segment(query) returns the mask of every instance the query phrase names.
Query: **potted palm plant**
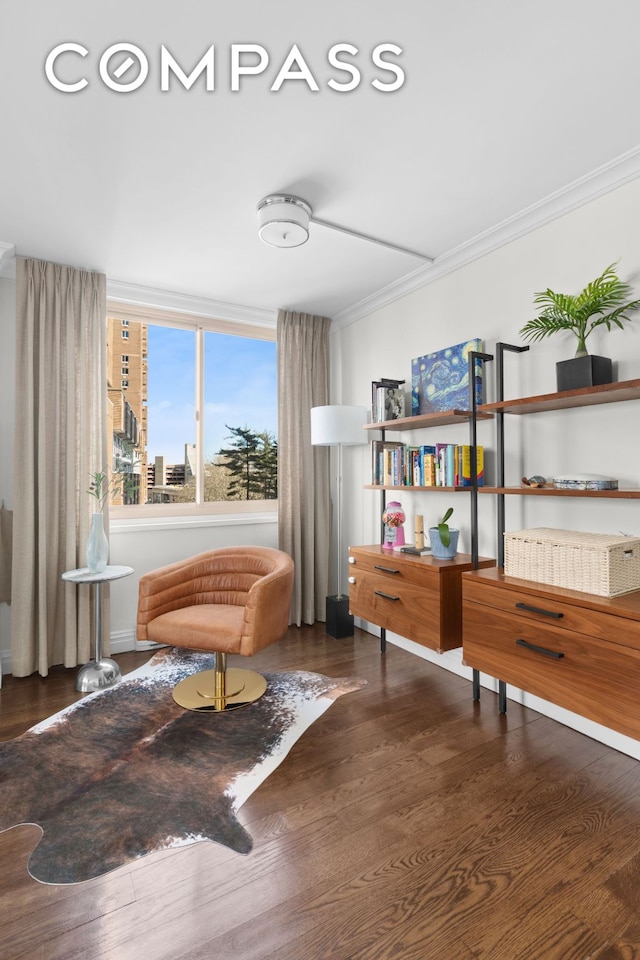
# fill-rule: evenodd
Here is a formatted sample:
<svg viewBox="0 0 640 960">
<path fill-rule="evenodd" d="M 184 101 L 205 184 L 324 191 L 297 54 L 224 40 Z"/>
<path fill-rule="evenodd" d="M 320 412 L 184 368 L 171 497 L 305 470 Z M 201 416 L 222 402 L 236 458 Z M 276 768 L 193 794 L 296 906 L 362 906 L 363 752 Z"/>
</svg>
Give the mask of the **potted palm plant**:
<svg viewBox="0 0 640 960">
<path fill-rule="evenodd" d="M 601 275 L 591 282 L 577 295 L 557 293 L 550 289 L 537 293 L 533 302 L 543 308 L 540 314 L 526 323 L 519 332 L 526 339 L 537 341 L 559 332 L 571 332 L 577 339 L 575 358 L 556 363 L 557 385 L 559 391 L 612 382 L 612 362 L 610 358 L 595 356 L 588 353 L 586 345 L 587 338 L 598 327 L 605 326 L 609 332 L 614 327 L 623 328 L 623 322 L 631 319 L 629 315 L 640 307 L 640 299 L 628 299 L 632 289 L 630 285 L 619 278 L 616 272 L 617 263 L 613 263 L 606 268 Z"/>
<path fill-rule="evenodd" d="M 438 559 L 452 559 L 456 557 L 459 532 L 457 528 L 449 527 L 447 522 L 453 512 L 453 508 L 449 507 L 437 525 L 429 528 L 429 534 L 432 556 Z"/>
</svg>

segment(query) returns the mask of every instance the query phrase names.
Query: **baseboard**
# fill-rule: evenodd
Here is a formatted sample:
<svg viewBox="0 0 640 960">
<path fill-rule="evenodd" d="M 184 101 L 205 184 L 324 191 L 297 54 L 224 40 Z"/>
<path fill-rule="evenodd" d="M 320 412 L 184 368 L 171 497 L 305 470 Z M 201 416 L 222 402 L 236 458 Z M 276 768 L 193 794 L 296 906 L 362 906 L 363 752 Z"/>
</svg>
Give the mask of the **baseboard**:
<svg viewBox="0 0 640 960">
<path fill-rule="evenodd" d="M 109 637 L 110 643 L 110 655 L 133 651 L 136 650 L 135 630 L 123 630 L 111 632 Z"/>
<path fill-rule="evenodd" d="M 150 651 L 161 648 L 166 645 L 145 641 L 136 641 L 134 630 L 113 631 L 110 635 L 110 652 L 112 655 L 135 651 L 140 652 Z M 1 675 L 12 674 L 12 662 L 10 650 L 0 650 L 0 657 Z"/>
<path fill-rule="evenodd" d="M 134 651 L 139 652 L 151 651 L 162 647 L 166 645 L 148 641 L 137 641 L 135 635 L 135 630 L 121 630 L 110 633 L 110 651 L 112 655 L 117 654 Z"/>
</svg>

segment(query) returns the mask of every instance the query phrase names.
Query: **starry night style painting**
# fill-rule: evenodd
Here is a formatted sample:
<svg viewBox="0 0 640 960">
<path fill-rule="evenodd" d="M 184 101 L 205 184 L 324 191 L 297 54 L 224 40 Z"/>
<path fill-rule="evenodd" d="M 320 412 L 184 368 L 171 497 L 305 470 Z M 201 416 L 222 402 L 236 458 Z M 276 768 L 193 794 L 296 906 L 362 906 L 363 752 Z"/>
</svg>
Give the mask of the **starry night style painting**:
<svg viewBox="0 0 640 960">
<path fill-rule="evenodd" d="M 468 411 L 471 407 L 469 389 L 469 373 L 468 360 L 469 352 L 482 352 L 482 343 L 480 339 L 472 339 L 412 360 L 412 416 L 455 409 Z M 477 404 L 481 404 L 483 400 L 482 363 L 477 360 L 474 373 L 474 385 Z"/>
</svg>

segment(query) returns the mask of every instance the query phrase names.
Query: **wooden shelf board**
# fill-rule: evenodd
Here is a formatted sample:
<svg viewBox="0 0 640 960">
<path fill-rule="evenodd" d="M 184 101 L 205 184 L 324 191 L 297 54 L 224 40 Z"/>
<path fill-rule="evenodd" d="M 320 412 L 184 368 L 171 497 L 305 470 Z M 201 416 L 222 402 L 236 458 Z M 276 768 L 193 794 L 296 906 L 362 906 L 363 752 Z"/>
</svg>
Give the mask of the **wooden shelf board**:
<svg viewBox="0 0 640 960">
<path fill-rule="evenodd" d="M 469 486 L 458 486 L 454 487 L 448 486 L 439 486 L 433 485 L 427 486 L 405 485 L 389 485 L 369 484 L 364 486 L 364 489 L 375 490 L 387 490 L 399 492 L 470 492 L 472 488 Z"/>
<path fill-rule="evenodd" d="M 501 412 L 518 415 L 623 401 L 640 399 L 640 379 L 636 379 L 609 384 L 529 397 L 501 401 L 480 405 L 478 412 L 494 414 Z"/>
<path fill-rule="evenodd" d="M 404 431 L 436 426 L 468 422 L 471 417 L 471 410 L 452 410 L 432 413 L 415 416 L 400 418 L 394 420 L 370 423 L 363 426 L 365 430 L 381 430 Z M 487 420 L 493 418 L 493 413 L 477 411 L 477 420 Z"/>
<path fill-rule="evenodd" d="M 544 487 L 538 488 L 522 486 L 512 487 L 498 487 L 484 486 L 478 488 L 478 493 L 533 496 L 574 497 L 581 497 L 609 499 L 640 499 L 640 489 L 596 490 L 581 490 L 559 489 L 551 487 Z"/>
</svg>

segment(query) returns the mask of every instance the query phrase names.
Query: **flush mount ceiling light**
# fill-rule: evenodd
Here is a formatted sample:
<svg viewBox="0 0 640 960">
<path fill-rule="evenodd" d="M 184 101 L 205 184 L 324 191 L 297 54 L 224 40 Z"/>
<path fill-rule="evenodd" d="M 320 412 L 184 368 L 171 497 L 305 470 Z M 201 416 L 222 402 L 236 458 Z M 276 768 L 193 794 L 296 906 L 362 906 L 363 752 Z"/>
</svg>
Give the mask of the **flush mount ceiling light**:
<svg viewBox="0 0 640 960">
<path fill-rule="evenodd" d="M 300 246 L 308 240 L 310 219 L 312 211 L 310 205 L 300 198 L 288 195 L 272 195 L 264 198 L 258 205 L 258 232 L 261 239 L 270 245 L 282 248 Z"/>
<path fill-rule="evenodd" d="M 265 196 L 259 203 L 257 208 L 258 222 L 258 234 L 265 243 L 276 247 L 285 248 L 300 246 L 308 240 L 310 223 L 370 242 L 407 255 L 432 263 L 434 259 L 425 255 L 313 217 L 311 205 L 299 197 L 283 194 Z"/>
</svg>

